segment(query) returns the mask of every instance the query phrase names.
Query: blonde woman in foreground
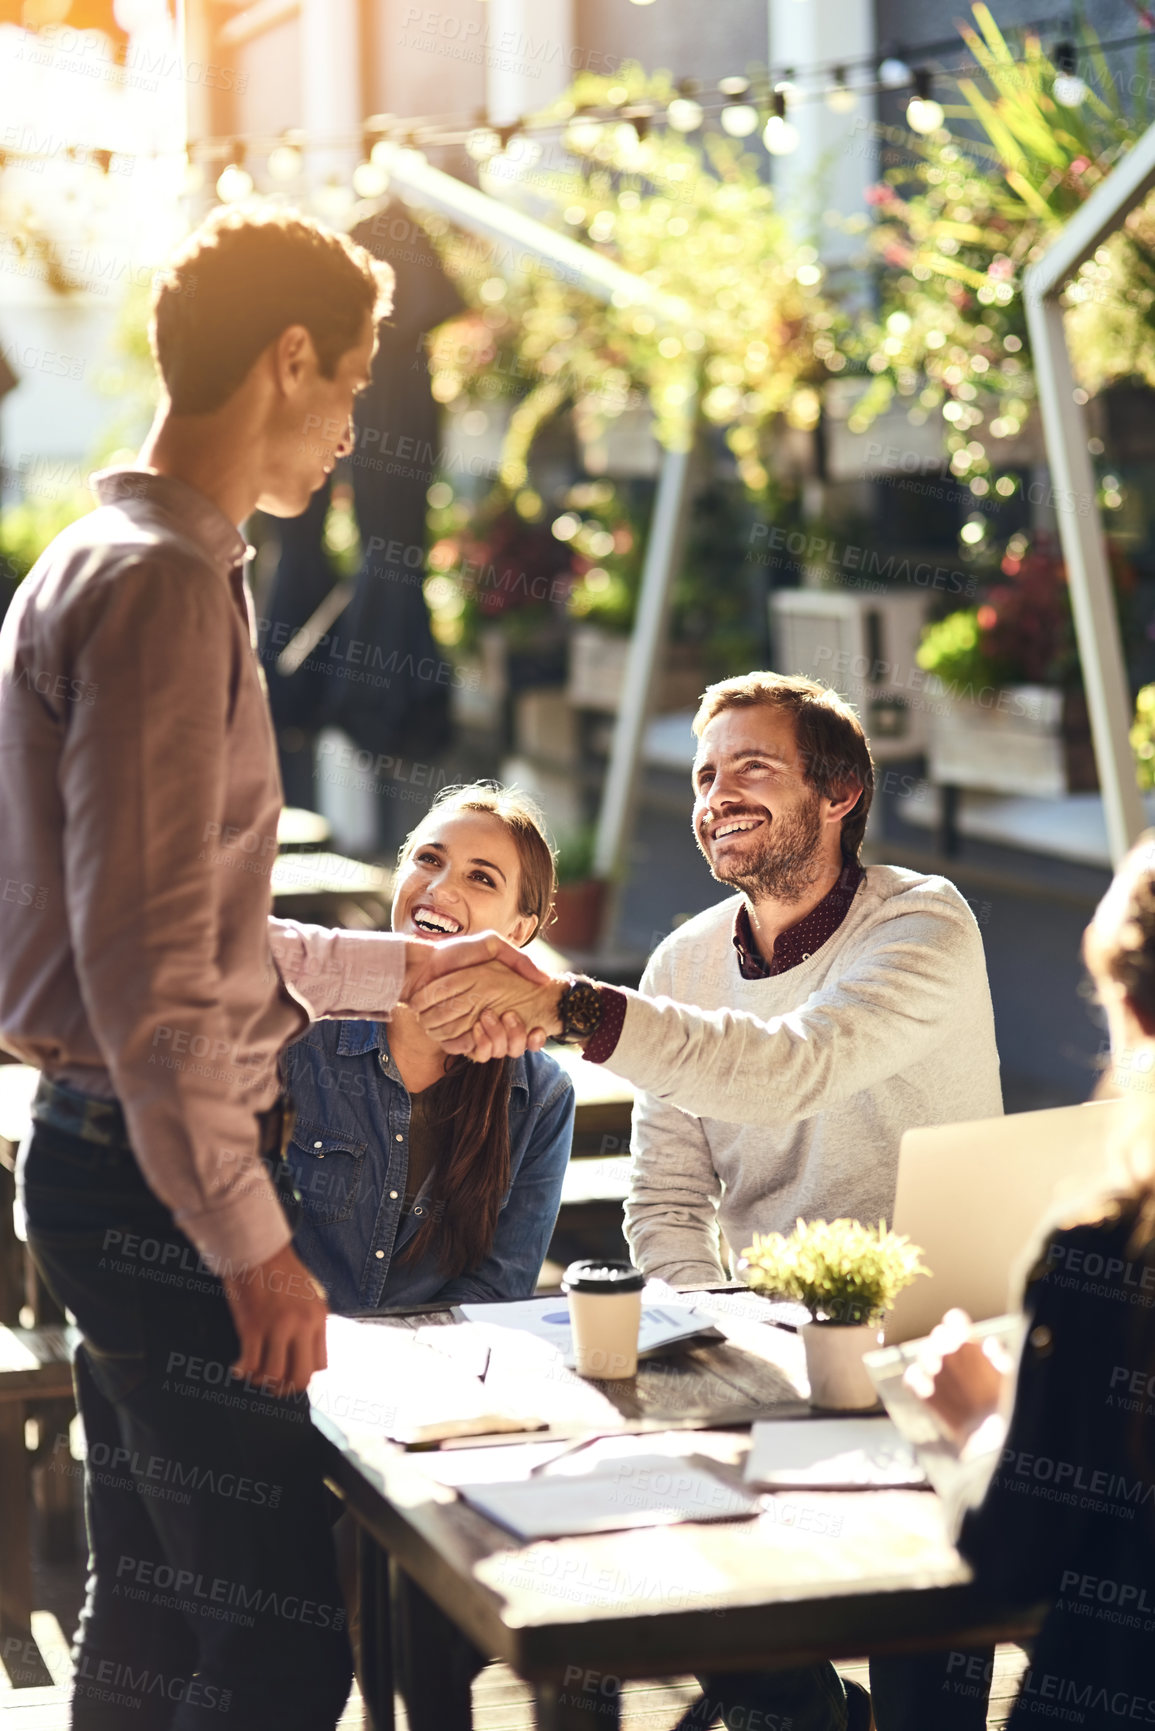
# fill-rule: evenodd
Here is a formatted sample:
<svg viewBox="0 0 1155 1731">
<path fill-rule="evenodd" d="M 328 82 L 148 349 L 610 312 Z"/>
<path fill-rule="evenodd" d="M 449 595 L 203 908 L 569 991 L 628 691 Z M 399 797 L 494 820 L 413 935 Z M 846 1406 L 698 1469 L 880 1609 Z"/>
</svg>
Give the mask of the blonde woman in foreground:
<svg viewBox="0 0 1155 1731">
<path fill-rule="evenodd" d="M 963 1518 L 958 1543 L 982 1584 L 1001 1597 L 1049 1604 L 1007 1731 L 1057 1719 L 1094 1731 L 1130 1724 L 1155 1725 L 1155 832 L 1149 832 L 1125 859 L 1085 934 L 1084 954 L 1110 1023 L 1114 1091 L 1133 1102 L 1115 1183 L 1086 1202 L 1053 1218 L 1028 1275 L 1024 1299 L 1027 1337 L 1012 1390 L 1010 1368 L 964 1337 L 968 1318 L 951 1312 L 932 1338 L 937 1350 L 918 1389 L 962 1442 L 987 1427 L 999 1432 L 999 1407 L 1014 1403 L 985 1495 Z M 990 1678 L 969 1675 L 959 1666 L 955 1689 L 986 1689 Z"/>
</svg>

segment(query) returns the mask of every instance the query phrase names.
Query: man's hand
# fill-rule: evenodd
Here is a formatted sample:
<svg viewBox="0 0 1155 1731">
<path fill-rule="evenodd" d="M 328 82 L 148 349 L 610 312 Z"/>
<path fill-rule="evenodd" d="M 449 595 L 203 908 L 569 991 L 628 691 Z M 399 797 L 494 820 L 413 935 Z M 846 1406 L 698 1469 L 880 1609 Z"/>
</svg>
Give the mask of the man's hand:
<svg viewBox="0 0 1155 1731">
<path fill-rule="evenodd" d="M 939 1325 L 931 1332 L 919 1362 L 908 1369 L 903 1380 L 908 1388 L 925 1402 L 959 1444 L 998 1410 L 1006 1378 L 1012 1373 L 1011 1361 L 998 1341 L 990 1337 L 981 1342 L 970 1338 L 971 1320 L 963 1310 L 949 1310 Z"/>
<path fill-rule="evenodd" d="M 484 1056 L 514 1055 L 517 1041 L 527 1028 L 526 1042 L 536 1047 L 549 1035 L 561 1032 L 557 1001 L 567 981 L 553 977 L 534 965 L 520 952 L 514 952 L 524 966 L 514 974 L 503 960 L 461 969 L 423 986 L 409 1001 L 426 1031 L 449 1052 L 464 1052 L 481 1060 L 483 1047 L 488 1046 Z M 520 1021 L 520 1029 L 505 1019 L 513 1013 Z M 488 1027 L 482 1021 L 483 1011 L 489 1014 Z"/>
<path fill-rule="evenodd" d="M 406 974 L 399 1000 L 417 1008 L 414 998 L 424 987 L 448 974 L 490 962 L 526 980 L 536 982 L 545 977 L 531 959 L 515 946 L 492 931 L 479 934 L 439 940 L 406 938 Z"/>
<path fill-rule="evenodd" d="M 233 1375 L 268 1384 L 270 1393 L 281 1396 L 304 1392 L 314 1371 L 327 1367 L 325 1328 L 328 1311 L 326 1293 L 288 1244 L 263 1263 L 242 1274 L 224 1277 L 223 1285 L 240 1341 L 240 1354 L 232 1368 Z"/>
</svg>

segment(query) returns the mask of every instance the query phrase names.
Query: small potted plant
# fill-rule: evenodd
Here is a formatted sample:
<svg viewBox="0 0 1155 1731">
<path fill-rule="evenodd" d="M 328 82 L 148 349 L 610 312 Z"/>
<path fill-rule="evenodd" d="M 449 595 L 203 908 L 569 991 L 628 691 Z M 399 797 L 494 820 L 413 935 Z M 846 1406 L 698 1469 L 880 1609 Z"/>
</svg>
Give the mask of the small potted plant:
<svg viewBox="0 0 1155 1731">
<path fill-rule="evenodd" d="M 550 943 L 563 952 L 589 953 L 597 949 L 608 884 L 593 875 L 595 833 L 593 825 L 584 826 L 560 839 L 557 856 L 558 888 L 555 901 L 554 919 L 544 934 Z"/>
<path fill-rule="evenodd" d="M 779 1234 L 755 1235 L 753 1244 L 741 1254 L 740 1274 L 753 1289 L 799 1301 L 810 1313 L 812 1320 L 802 1328 L 813 1405 L 831 1411 L 865 1411 L 877 1405 L 877 1398 L 862 1359 L 881 1342 L 880 1320 L 902 1290 L 918 1275 L 930 1273 L 921 1263 L 921 1249 L 880 1223 L 876 1230 L 851 1219 L 799 1221 L 789 1238 Z"/>
</svg>

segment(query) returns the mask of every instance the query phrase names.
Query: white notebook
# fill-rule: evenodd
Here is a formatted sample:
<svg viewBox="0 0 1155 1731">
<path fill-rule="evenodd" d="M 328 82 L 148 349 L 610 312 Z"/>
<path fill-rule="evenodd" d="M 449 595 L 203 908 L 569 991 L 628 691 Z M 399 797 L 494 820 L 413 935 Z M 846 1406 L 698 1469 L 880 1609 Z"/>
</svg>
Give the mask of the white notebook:
<svg viewBox="0 0 1155 1731">
<path fill-rule="evenodd" d="M 922 1488 L 928 1482 L 913 1450 L 890 1419 L 879 1417 L 849 1417 L 755 1422 L 752 1437 L 745 1473 L 745 1482 L 771 1489 L 819 1489 Z"/>
<path fill-rule="evenodd" d="M 481 1513 L 525 1542 L 691 1522 L 714 1522 L 749 1518 L 761 1512 L 759 1497 L 714 1475 L 695 1462 L 667 1456 L 642 1456 L 606 1461 L 581 1474 L 566 1472 L 495 1484 L 458 1484 L 459 1494 Z"/>
</svg>

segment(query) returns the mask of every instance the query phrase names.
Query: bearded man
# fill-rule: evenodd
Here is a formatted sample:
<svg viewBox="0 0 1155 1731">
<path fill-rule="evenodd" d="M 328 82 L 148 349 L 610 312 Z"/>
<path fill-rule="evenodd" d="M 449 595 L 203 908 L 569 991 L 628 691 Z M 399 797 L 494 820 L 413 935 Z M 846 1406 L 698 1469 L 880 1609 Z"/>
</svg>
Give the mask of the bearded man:
<svg viewBox="0 0 1155 1731">
<path fill-rule="evenodd" d="M 900 1139 L 908 1128 L 1001 1115 L 999 1064 L 981 934 L 966 901 L 946 878 L 859 861 L 875 781 L 870 750 L 856 713 L 835 692 L 810 679 L 757 671 L 708 687 L 695 718 L 693 833 L 716 880 L 738 891 L 681 926 L 654 952 L 637 993 L 570 976 L 505 979 L 498 961 L 465 969 L 415 994 L 414 1007 L 445 1046 L 481 1058 L 513 1054 L 552 1035 L 581 1045 L 585 1056 L 628 1078 L 640 1091 L 632 1127 L 633 1176 L 625 1224 L 636 1261 L 645 1272 L 686 1288 L 725 1280 L 727 1250 L 740 1253 L 756 1232 L 790 1231 L 797 1219 L 853 1217 L 871 1224 L 892 1219 Z M 521 1032 L 513 1039 L 496 1017 L 513 1009 Z"/>
<path fill-rule="evenodd" d="M 413 1004 L 436 1037 L 478 1059 L 518 1052 L 551 1034 L 571 1041 L 637 1086 L 626 1224 L 635 1263 L 648 1274 L 691 1289 L 725 1280 L 728 1259 L 749 1245 L 755 1232 L 791 1231 L 798 1218 L 892 1220 L 900 1139 L 908 1128 L 1001 1115 L 999 1062 L 981 934 L 966 901 L 945 878 L 859 861 L 875 781 L 869 747 L 856 713 L 834 692 L 806 678 L 756 672 L 708 687 L 695 718 L 693 833 L 716 881 L 738 891 L 679 927 L 654 953 L 637 993 L 570 976 L 502 979 L 500 962 L 467 968 L 414 994 Z M 959 1698 L 950 1679 L 958 1654 L 931 1654 L 871 1661 L 872 1701 L 826 1662 L 788 1670 L 703 1677 L 702 1721 L 803 1731 L 979 1731 L 986 1723 L 986 1693 Z M 521 1022 L 515 1037 L 497 1016 L 512 1009 Z"/>
<path fill-rule="evenodd" d="M 982 940 L 970 908 L 950 881 L 896 867 L 858 863 L 875 781 L 869 746 L 855 712 L 833 692 L 806 679 L 756 672 L 709 688 L 695 718 L 693 833 L 715 880 L 738 891 L 681 926 L 655 951 L 640 986 L 641 995 L 717 1011 L 757 1017 L 770 1039 L 732 1043 L 733 1074 L 716 1077 L 713 1103 L 687 1111 L 684 1090 L 657 1076 L 639 1096 L 632 1126 L 633 1169 L 626 1230 L 639 1267 L 682 1286 L 727 1278 L 725 1244 L 739 1254 L 755 1232 L 791 1231 L 797 1219 L 853 1217 L 869 1224 L 893 1219 L 899 1143 L 907 1128 L 1002 1114 L 999 1065 Z M 760 1096 L 760 1114 L 735 1123 L 734 1095 Z M 607 1060 L 614 1070 L 626 1054 L 621 1040 Z"/>
</svg>

